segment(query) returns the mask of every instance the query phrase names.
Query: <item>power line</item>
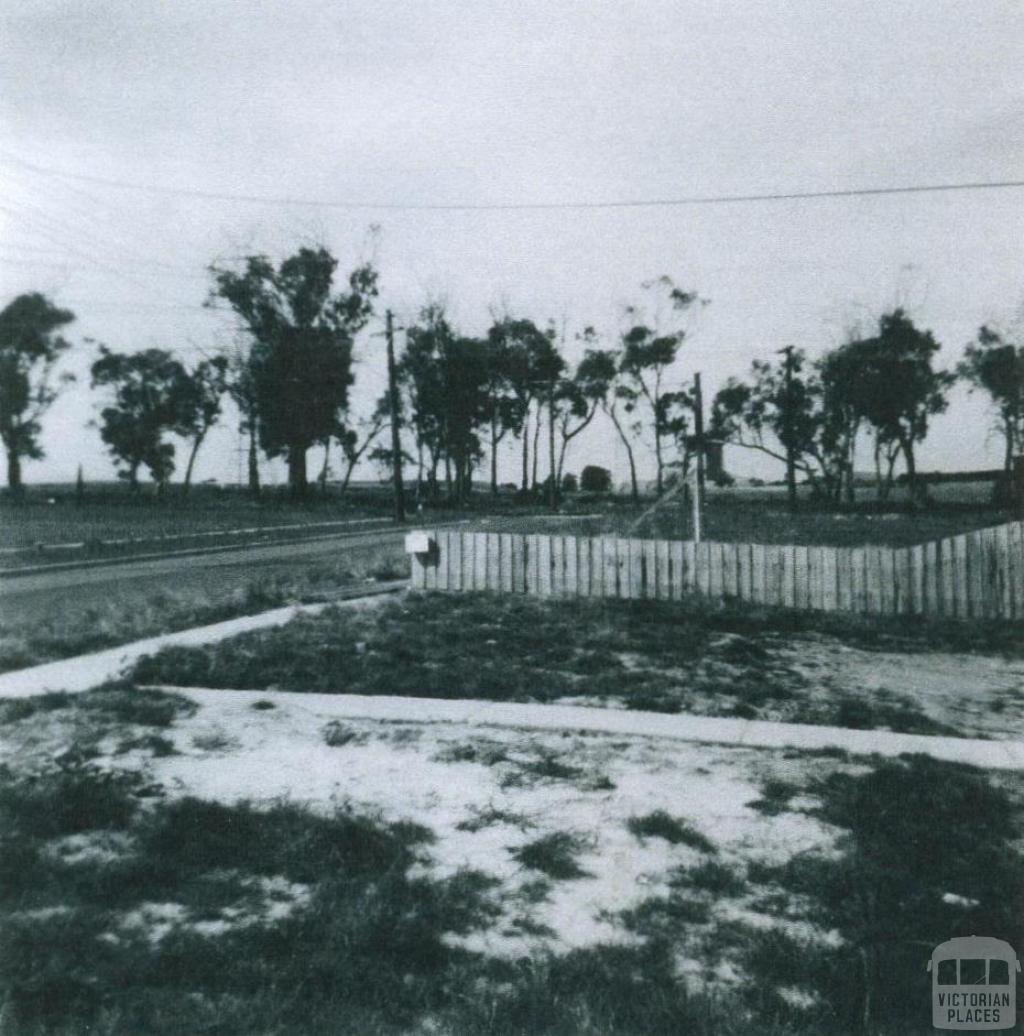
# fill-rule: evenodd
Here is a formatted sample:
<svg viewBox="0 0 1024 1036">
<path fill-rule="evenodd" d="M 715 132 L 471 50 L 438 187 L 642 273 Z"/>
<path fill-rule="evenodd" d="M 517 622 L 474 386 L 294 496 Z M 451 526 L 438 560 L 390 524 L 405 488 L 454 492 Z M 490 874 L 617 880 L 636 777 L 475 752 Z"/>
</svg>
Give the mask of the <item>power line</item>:
<svg viewBox="0 0 1024 1036">
<path fill-rule="evenodd" d="M 41 259 L 31 254 L 27 257 L 14 257 L 0 256 L 0 262 L 11 265 L 52 267 L 66 269 L 76 269 L 89 270 L 95 261 L 87 262 L 81 259 L 67 258 Z M 153 264 L 154 268 L 141 271 L 150 276 L 209 281 L 208 275 L 180 272 L 169 269 L 164 265 Z M 150 265 L 136 260 L 132 257 L 131 262 L 134 266 L 143 265 Z"/>
<path fill-rule="evenodd" d="M 94 256 L 97 247 L 108 252 L 115 252 L 131 260 L 133 265 L 154 267 L 184 277 L 196 279 L 206 279 L 205 275 L 168 263 L 142 256 L 123 235 L 98 221 L 92 213 L 73 212 L 63 217 L 54 214 L 55 204 L 43 201 L 43 206 L 21 198 L 17 202 L 5 198 L 10 204 L 23 206 L 33 211 L 33 219 L 49 226 L 64 238 L 86 238 Z M 66 185 L 66 190 L 89 199 L 94 210 L 99 204 L 116 211 L 109 203 L 105 203 L 77 187 Z M 82 226 L 82 219 L 93 226 Z M 33 188 L 43 186 L 35 181 Z M 13 215 L 23 216 L 11 210 Z M 83 254 L 80 246 L 78 254 Z"/>
<path fill-rule="evenodd" d="M 70 172 L 28 162 L 0 150 L 0 157 L 40 174 L 114 188 L 208 200 L 355 210 L 429 211 L 531 211 L 621 209 L 832 199 L 1021 188 L 1024 180 L 964 181 L 946 183 L 807 191 L 694 195 L 671 198 L 625 199 L 606 201 L 529 202 L 519 203 L 445 203 L 357 202 L 229 193 L 142 183 Z"/>
</svg>

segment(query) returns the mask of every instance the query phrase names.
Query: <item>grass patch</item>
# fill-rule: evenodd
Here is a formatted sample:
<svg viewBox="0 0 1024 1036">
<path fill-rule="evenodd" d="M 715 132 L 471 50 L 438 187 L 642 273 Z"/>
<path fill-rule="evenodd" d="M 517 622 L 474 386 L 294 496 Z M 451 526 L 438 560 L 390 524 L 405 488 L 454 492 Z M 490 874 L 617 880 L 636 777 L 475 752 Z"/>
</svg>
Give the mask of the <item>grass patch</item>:
<svg viewBox="0 0 1024 1036">
<path fill-rule="evenodd" d="M 781 779 L 773 778 L 768 780 L 762 785 L 760 798 L 749 803 L 749 807 L 767 816 L 775 816 L 788 811 L 790 800 L 802 793 L 804 789 L 794 783 Z"/>
<path fill-rule="evenodd" d="M 672 844 L 683 844 L 706 853 L 716 853 L 715 846 L 702 834 L 685 821 L 672 816 L 662 809 L 640 816 L 632 816 L 627 821 L 627 828 L 638 839 L 658 837 Z"/>
<path fill-rule="evenodd" d="M 99 829 L 125 829 L 135 815 L 138 794 L 145 782 L 134 772 L 102 771 L 90 765 L 66 764 L 47 774 L 14 777 L 9 771 L 0 775 L 0 828 L 7 832 L 33 839 L 47 839 Z"/>
<path fill-rule="evenodd" d="M 930 719 L 908 698 L 889 692 L 856 699 L 837 691 L 823 699 L 816 697 L 813 679 L 777 648 L 784 637 L 829 632 L 847 643 L 895 650 L 961 647 L 940 636 L 936 626 L 900 624 L 911 635 L 896 637 L 893 624 L 847 616 L 824 615 L 699 602 L 541 600 L 511 595 L 416 594 L 362 611 L 335 609 L 300 617 L 281 628 L 257 631 L 199 648 L 168 648 L 138 663 L 131 675 L 138 683 L 440 698 L 458 698 L 543 703 L 562 699 L 617 699 L 628 708 L 671 713 L 680 711 L 933 734 L 957 734 L 955 729 Z M 591 655 L 602 663 L 613 657 L 613 666 L 580 673 Z M 469 749 L 452 749 L 451 761 L 475 761 Z M 1017 628 L 1014 642 L 1024 658 L 1024 635 Z M 985 630 L 970 647 L 987 647 Z"/>
<path fill-rule="evenodd" d="M 869 544 L 909 546 L 1013 520 L 1009 511 L 991 504 L 991 483 L 929 486 L 930 499 L 927 508 L 913 507 L 904 487 L 897 489 L 898 495 L 882 506 L 875 498 L 874 487 L 859 487 L 857 504 L 837 507 L 831 502 L 801 499 L 796 510 L 790 510 L 782 496 L 768 488 L 735 488 L 708 494 L 702 532 L 710 541 L 810 545 L 857 546 Z M 643 522 L 638 530 L 627 532 L 645 506 L 620 505 L 609 512 L 588 534 L 612 533 L 669 538 L 692 538 L 692 510 L 678 499 L 665 505 Z"/>
<path fill-rule="evenodd" d="M 944 736 L 957 736 L 958 732 L 954 727 L 933 720 L 924 714 L 912 700 L 895 695 L 890 692 L 885 700 L 871 700 L 863 698 L 848 697 L 840 700 L 835 710 L 835 725 L 862 730 L 886 729 L 894 732 Z"/>
<path fill-rule="evenodd" d="M 368 735 L 338 720 L 334 720 L 325 725 L 323 732 L 323 740 L 329 747 L 342 747 L 349 744 L 364 744 L 368 739 Z"/>
<path fill-rule="evenodd" d="M 923 946 L 935 945 L 952 936 L 983 932 L 1012 942 L 1021 938 L 1020 920 L 1024 915 L 1024 858 L 1021 853 L 1022 804 L 980 770 L 911 755 L 898 761 L 884 761 L 865 775 L 834 774 L 809 789 L 821 802 L 819 817 L 843 830 L 838 856 L 798 855 L 784 865 L 748 867 L 748 880 L 781 888 L 808 921 L 840 931 L 845 945 L 829 953 L 816 946 L 818 964 L 810 963 L 808 948 L 786 942 L 781 933 L 752 942 L 747 966 L 768 983 L 783 983 L 800 971 L 834 1012 L 833 1025 L 839 1031 L 855 1031 L 866 1013 L 875 1032 L 918 1032 L 921 1018 L 915 1009 L 922 989 Z"/>
<path fill-rule="evenodd" d="M 447 934 L 468 931 L 494 917 L 493 879 L 467 871 L 442 881 L 408 876 L 429 833 L 411 824 L 384 825 L 346 810 L 322 817 L 288 804 L 262 810 L 247 804 L 231 806 L 191 799 L 140 806 L 131 787 L 95 772 L 51 773 L 31 783 L 3 774 L 0 835 L 0 985 L 4 990 L 4 1030 L 19 1033 L 148 1033 L 163 1034 L 283 1032 L 394 1033 L 410 1030 L 421 1016 L 446 1004 L 446 981 L 470 968 L 473 959 L 445 942 Z M 86 831 L 122 850 L 68 855 L 55 852 L 53 839 Z M 176 904 L 159 936 L 143 922 L 148 904 Z M 259 905 L 289 899 L 285 888 L 304 889 L 287 913 L 271 922 Z M 202 934 L 194 925 L 212 918 L 222 923 L 216 934 Z"/>
<path fill-rule="evenodd" d="M 82 693 L 52 692 L 23 698 L 0 701 L 0 725 L 16 723 L 46 713 L 69 710 L 82 714 L 92 715 L 112 724 L 125 724 L 163 728 L 171 726 L 177 718 L 193 715 L 199 706 L 183 695 L 157 690 L 135 688 L 130 682 L 112 682 Z"/>
<path fill-rule="evenodd" d="M 582 768 L 563 762 L 550 753 L 545 753 L 537 758 L 522 764 L 521 771 L 533 777 L 554 780 L 573 780 L 581 776 L 584 772 Z"/>
<path fill-rule="evenodd" d="M 74 696 L 66 692 L 48 692 L 43 694 L 34 696 L 0 701 L 0 725 L 15 723 L 38 714 L 66 709 L 72 706 L 74 702 Z"/>
<path fill-rule="evenodd" d="M 488 766 L 494 766 L 507 761 L 508 757 L 506 746 L 499 742 L 487 739 L 476 739 L 472 741 L 453 743 L 445 746 L 434 757 L 435 761 L 447 763 L 473 762 Z"/>
<path fill-rule="evenodd" d="M 196 704 L 183 695 L 152 689 L 137 688 L 129 684 L 113 683 L 76 696 L 75 704 L 84 709 L 97 711 L 108 722 L 163 728 L 170 727 L 178 718 L 192 716 L 199 709 Z"/>
<path fill-rule="evenodd" d="M 234 746 L 236 742 L 233 738 L 222 732 L 213 732 L 206 734 L 197 734 L 192 737 L 192 745 L 201 751 L 208 752 L 214 752 L 223 751 Z"/>
<path fill-rule="evenodd" d="M 514 826 L 524 831 L 534 826 L 532 821 L 524 814 L 489 806 L 473 811 L 472 815 L 456 825 L 457 829 L 473 833 L 498 824 Z"/>
<path fill-rule="evenodd" d="M 173 742 L 159 734 L 149 733 L 135 737 L 123 739 L 117 747 L 117 754 L 122 754 L 135 750 L 145 751 L 158 758 L 166 757 L 179 754 Z"/>
<path fill-rule="evenodd" d="M 912 757 L 879 764 L 867 775 L 834 775 L 812 787 L 823 819 L 842 830 L 838 855 L 802 854 L 783 866 L 749 867 L 747 885 L 768 885 L 786 898 L 794 919 L 840 930 L 844 943 L 837 947 L 783 929 L 712 923 L 715 898 L 744 891 L 735 873 L 712 860 L 676 875 L 669 890 L 618 916 L 642 945 L 593 947 L 559 955 L 537 953 L 519 960 L 486 959 L 456 948 L 448 938 L 495 922 L 494 879 L 465 871 L 444 881 L 412 876 L 430 833 L 413 825 L 387 825 L 345 810 L 322 816 L 285 803 L 266 808 L 148 797 L 145 788 L 87 767 L 60 767 L 33 780 L 0 773 L 0 982 L 6 994 L 4 1023 L 13 1033 L 177 1036 L 322 1033 L 381 1036 L 434 1031 L 460 1036 L 670 1036 L 843 1036 L 862 1029 L 866 998 L 869 1030 L 888 1036 L 926 1034 L 924 948 L 952 935 L 979 930 L 1018 942 L 1022 911 L 1019 803 L 979 771 Z M 546 935 L 524 909 L 550 896 L 552 881 L 581 876 L 577 855 L 586 847 L 571 834 L 555 833 L 522 846 L 516 858 L 538 876 L 519 889 L 509 928 L 523 934 Z M 696 994 L 678 967 L 679 953 L 705 946 L 703 965 L 728 958 L 745 976 L 734 992 Z M 145 904 L 171 904 L 177 909 L 162 931 L 126 919 L 145 915 Z M 796 1008 L 781 993 L 790 988 L 808 993 L 811 1006 Z M 271 899 L 290 908 L 273 922 L 265 911 Z M 977 906 L 955 905 L 942 898 L 948 891 Z M 207 921 L 222 926 L 210 935 L 194 927 Z M 490 822 L 520 822 L 495 810 Z"/>
<path fill-rule="evenodd" d="M 573 781 L 592 790 L 599 790 L 590 785 L 586 779 L 586 771 L 582 768 L 563 762 L 550 750 L 539 752 L 535 757 L 525 760 L 508 760 L 515 765 L 503 775 L 500 782 L 502 788 L 522 787 L 540 781 Z M 594 781 L 600 781 L 601 777 L 594 777 Z M 606 776 L 603 781 L 609 781 Z"/>
<path fill-rule="evenodd" d="M 675 892 L 668 896 L 650 897 L 638 905 L 617 915 L 628 930 L 648 938 L 679 939 L 688 926 L 706 924 L 711 916 L 711 907 L 705 900 L 683 895 Z"/>
<path fill-rule="evenodd" d="M 735 897 L 743 894 L 747 885 L 734 869 L 716 860 L 706 860 L 695 866 L 675 869 L 669 883 L 674 887 L 695 889 L 717 896 Z"/>
<path fill-rule="evenodd" d="M 590 876 L 577 864 L 577 857 L 586 848 L 586 844 L 580 837 L 567 832 L 555 832 L 544 836 L 511 850 L 513 857 L 523 866 L 540 872 L 555 880 L 567 880 Z"/>
</svg>

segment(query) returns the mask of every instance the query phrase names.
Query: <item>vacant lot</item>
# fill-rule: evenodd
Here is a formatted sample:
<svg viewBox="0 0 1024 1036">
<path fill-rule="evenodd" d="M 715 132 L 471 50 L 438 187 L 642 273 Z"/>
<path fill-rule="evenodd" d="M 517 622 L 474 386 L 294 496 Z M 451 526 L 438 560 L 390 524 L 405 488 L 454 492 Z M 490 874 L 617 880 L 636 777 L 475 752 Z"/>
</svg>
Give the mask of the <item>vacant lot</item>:
<svg viewBox="0 0 1024 1036">
<path fill-rule="evenodd" d="M 339 721 L 295 695 L 204 693 L 181 697 L 123 688 L 21 701 L 4 706 L 0 762 L 0 984 L 5 1032 L 78 1034 L 310 1033 L 583 1036 L 805 1036 L 862 1032 L 904 1036 L 931 1031 L 925 962 L 931 946 L 952 934 L 981 931 L 1019 943 L 1024 905 L 1020 782 L 918 757 L 894 762 L 609 738 L 444 725 Z"/>
<path fill-rule="evenodd" d="M 784 495 L 767 491 L 720 490 L 711 492 L 704 512 L 703 537 L 712 541 L 774 544 L 853 546 L 868 544 L 908 546 L 1010 521 L 1009 512 L 984 505 L 939 504 L 914 513 L 903 507 L 878 512 L 867 505 L 854 509 L 825 509 L 803 499 L 797 512 L 789 512 Z M 565 519 L 557 528 L 550 519 L 522 518 L 515 531 L 590 535 L 611 534 L 686 540 L 693 537 L 692 509 L 676 497 L 644 517 L 652 502 L 636 506 L 624 500 L 598 499 L 567 501 Z M 587 517 L 573 517 L 571 511 L 585 513 Z"/>
<path fill-rule="evenodd" d="M 922 733 L 999 737 L 1024 736 L 1024 636 L 1018 624 L 905 623 L 897 630 L 877 620 L 712 604 L 699 598 L 681 603 L 545 600 L 507 595 L 414 594 L 359 612 L 331 609 L 272 630 L 254 632 L 203 648 L 170 648 L 137 664 L 132 677 L 141 684 L 591 704 L 610 707 L 741 717 Z"/>
</svg>

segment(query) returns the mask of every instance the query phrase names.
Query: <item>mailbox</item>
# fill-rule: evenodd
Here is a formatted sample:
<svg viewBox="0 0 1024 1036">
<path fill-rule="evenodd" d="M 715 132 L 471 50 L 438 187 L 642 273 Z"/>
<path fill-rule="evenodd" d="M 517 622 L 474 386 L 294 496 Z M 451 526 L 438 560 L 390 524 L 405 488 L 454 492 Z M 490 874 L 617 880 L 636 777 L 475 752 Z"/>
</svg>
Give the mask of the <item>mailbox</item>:
<svg viewBox="0 0 1024 1036">
<path fill-rule="evenodd" d="M 405 550 L 407 554 L 430 554 L 433 548 L 433 541 L 429 533 L 425 531 L 413 531 L 406 534 L 405 541 Z"/>
</svg>

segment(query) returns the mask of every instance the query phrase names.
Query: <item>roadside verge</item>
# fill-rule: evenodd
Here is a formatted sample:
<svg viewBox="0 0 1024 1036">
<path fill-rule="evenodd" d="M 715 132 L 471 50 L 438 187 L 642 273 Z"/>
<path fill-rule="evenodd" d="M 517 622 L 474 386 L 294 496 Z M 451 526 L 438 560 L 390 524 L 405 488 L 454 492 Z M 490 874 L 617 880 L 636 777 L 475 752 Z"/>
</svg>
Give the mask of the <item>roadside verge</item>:
<svg viewBox="0 0 1024 1036">
<path fill-rule="evenodd" d="M 404 589 L 409 585 L 405 579 L 367 587 L 360 587 L 327 602 L 289 605 L 265 612 L 148 638 L 93 653 L 0 674 L 0 698 L 26 697 L 51 691 L 79 692 L 116 678 L 130 665 L 142 657 L 168 646 L 194 647 L 216 642 L 248 631 L 284 625 L 299 614 L 313 614 L 333 606 L 354 606 Z"/>
</svg>

